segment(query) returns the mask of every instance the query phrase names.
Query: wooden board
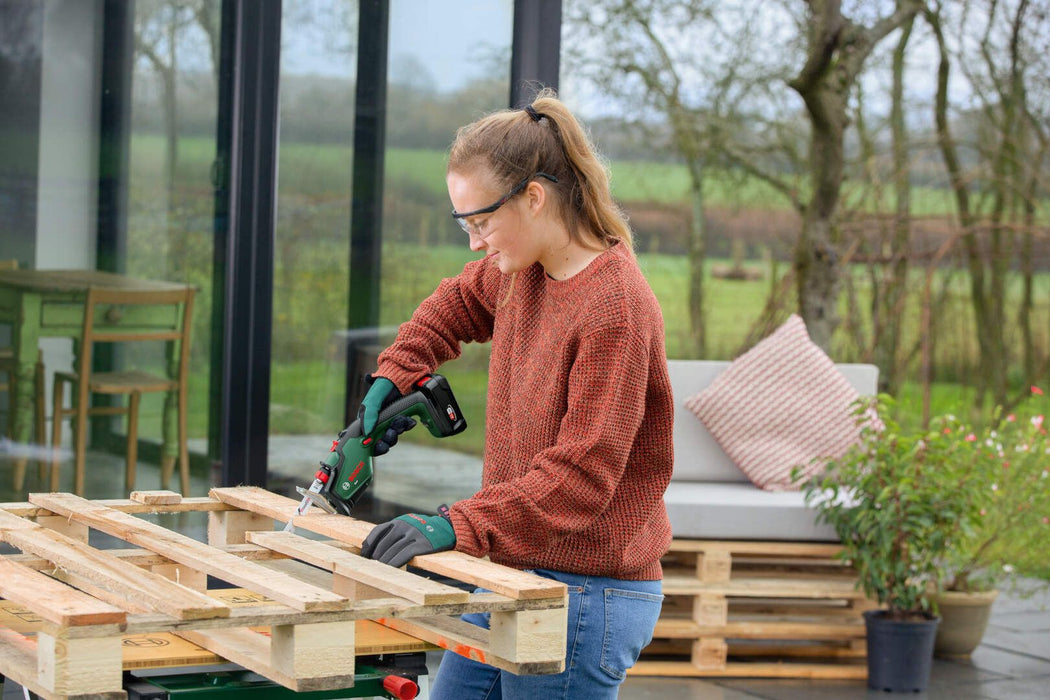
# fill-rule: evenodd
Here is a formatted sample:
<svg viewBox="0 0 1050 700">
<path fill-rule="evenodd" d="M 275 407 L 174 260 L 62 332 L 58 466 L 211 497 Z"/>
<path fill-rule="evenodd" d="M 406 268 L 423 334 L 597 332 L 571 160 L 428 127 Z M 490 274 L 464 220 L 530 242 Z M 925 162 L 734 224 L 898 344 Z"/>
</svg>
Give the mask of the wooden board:
<svg viewBox="0 0 1050 700">
<path fill-rule="evenodd" d="M 453 551 L 447 551 L 415 557 L 409 564 L 414 567 L 469 583 L 516 599 L 565 598 L 568 590 L 564 584 Z M 287 522 L 299 504 L 294 500 L 253 487 L 213 488 L 210 494 L 225 503 L 265 515 L 281 522 Z M 345 516 L 312 512 L 294 518 L 295 527 L 326 536 L 358 548 L 375 525 Z"/>
<path fill-rule="evenodd" d="M 469 599 L 469 592 L 429 580 L 337 548 L 287 532 L 249 532 L 250 541 L 341 575 L 423 605 L 436 605 L 448 603 L 466 603 Z"/>
<path fill-rule="evenodd" d="M 268 569 L 159 526 L 70 494 L 30 494 L 30 502 L 111 535 L 161 554 L 174 561 L 240 586 L 260 591 L 273 599 L 298 610 L 309 611 L 331 611 L 345 608 L 348 602 L 346 598 L 310 585 L 286 575 Z"/>
<path fill-rule="evenodd" d="M 116 599 L 158 610 L 179 619 L 198 619 L 229 616 L 229 608 L 206 596 L 153 573 L 141 569 L 77 540 L 0 510 L 0 538 L 24 551 L 30 552 L 53 562 L 64 569 L 114 594 Z M 38 598 L 40 605 L 44 604 L 42 598 Z"/>
<path fill-rule="evenodd" d="M 31 606 L 41 618 L 59 626 L 76 626 L 107 623 L 123 623 L 126 619 L 126 613 L 117 607 L 107 604 L 18 563 L 0 559 L 0 597 L 27 606 Z"/>
</svg>

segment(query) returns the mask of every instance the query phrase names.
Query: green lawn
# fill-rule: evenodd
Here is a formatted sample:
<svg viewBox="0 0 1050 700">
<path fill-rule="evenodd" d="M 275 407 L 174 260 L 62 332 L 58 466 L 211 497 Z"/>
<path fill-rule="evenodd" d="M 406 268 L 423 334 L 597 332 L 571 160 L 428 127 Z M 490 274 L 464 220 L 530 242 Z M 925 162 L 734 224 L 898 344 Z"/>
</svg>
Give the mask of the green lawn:
<svg viewBox="0 0 1050 700">
<path fill-rule="evenodd" d="M 327 345 L 334 330 L 344 327 L 348 306 L 346 272 L 351 152 L 348 146 L 289 143 L 281 146 L 276 270 L 272 426 L 275 432 L 331 432 L 341 418 L 342 365 L 331 357 Z M 129 246 L 135 273 L 154 275 L 181 274 L 201 287 L 194 333 L 196 367 L 206 368 L 209 327 L 212 193 L 208 185 L 215 145 L 207 138 L 180 139 L 178 178 L 190 203 L 167 225 L 157 182 L 162 169 L 163 139 L 153 135 L 134 135 L 132 145 L 131 221 Z M 388 210 L 384 211 L 384 225 L 403 241 L 384 243 L 380 324 L 396 327 L 444 277 L 455 274 L 473 255 L 447 218 L 447 196 L 444 183 L 445 152 L 390 148 L 386 160 Z M 731 281 L 707 277 L 708 357 L 728 359 L 740 351 L 769 294 L 771 280 Z M 638 257 L 664 312 L 669 357 L 692 357 L 688 320 L 688 282 L 685 256 L 644 254 Z M 938 378 L 965 378 L 972 372 L 975 344 L 965 275 L 957 274 L 937 340 Z M 681 202 L 688 193 L 688 180 L 683 165 L 626 161 L 611 163 L 615 193 L 624 202 Z M 705 196 L 708 206 L 787 208 L 786 199 L 760 181 L 713 172 Z M 468 413 L 481 414 L 486 363 L 484 349 L 470 348 L 465 357 L 447 368 Z M 917 213 L 942 213 L 952 208 L 943 191 L 916 188 L 912 193 Z M 207 391 L 203 377 L 194 377 L 191 431 L 198 437 L 205 433 Z M 915 273 L 905 316 L 909 345 L 918 338 L 918 299 L 923 285 L 920 271 Z M 1032 321 L 1035 329 L 1050 327 L 1050 275 L 1039 275 L 1037 296 L 1041 303 Z M 970 400 L 965 391 L 948 384 L 935 388 L 935 406 L 963 406 Z M 857 361 L 859 351 L 843 332 L 836 336 L 832 353 L 837 361 Z M 854 275 L 860 308 L 867 309 L 869 293 L 865 270 L 856 266 Z M 193 259 L 172 261 L 178 246 Z M 1017 295 L 1019 281 L 1014 278 L 1009 294 Z M 848 183 L 845 198 L 856 196 Z M 726 261 L 710 260 L 711 268 Z"/>
</svg>

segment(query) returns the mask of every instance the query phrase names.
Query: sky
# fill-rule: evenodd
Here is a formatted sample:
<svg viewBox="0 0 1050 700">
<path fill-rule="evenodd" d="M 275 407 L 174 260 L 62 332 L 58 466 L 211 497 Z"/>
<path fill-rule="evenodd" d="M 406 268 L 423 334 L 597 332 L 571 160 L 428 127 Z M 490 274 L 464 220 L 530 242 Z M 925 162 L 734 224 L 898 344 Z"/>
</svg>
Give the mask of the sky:
<svg viewBox="0 0 1050 700">
<path fill-rule="evenodd" d="M 512 34 L 513 0 L 391 0 L 389 58 L 392 81 L 410 79 L 415 72 L 442 91 L 453 91 L 482 76 L 492 62 L 491 57 L 503 51 L 508 57 Z M 296 0 L 302 14 L 297 18 L 286 17 L 283 29 L 282 71 L 286 73 L 352 77 L 355 69 L 352 56 L 345 49 L 356 39 L 338 12 L 338 0 Z"/>
</svg>

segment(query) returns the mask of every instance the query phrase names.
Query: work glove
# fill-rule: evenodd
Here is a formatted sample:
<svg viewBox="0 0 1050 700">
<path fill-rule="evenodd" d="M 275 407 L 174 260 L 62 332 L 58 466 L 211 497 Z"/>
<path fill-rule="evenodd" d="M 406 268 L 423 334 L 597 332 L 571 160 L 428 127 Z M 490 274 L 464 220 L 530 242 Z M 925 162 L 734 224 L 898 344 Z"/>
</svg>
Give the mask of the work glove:
<svg viewBox="0 0 1050 700">
<path fill-rule="evenodd" d="M 405 566 L 414 556 L 453 549 L 455 545 L 456 540 L 447 505 L 440 505 L 437 515 L 405 514 L 385 523 L 376 526 L 365 539 L 361 548 L 361 555 L 397 567 Z"/>
<path fill-rule="evenodd" d="M 358 417 L 361 421 L 362 435 L 370 435 L 374 429 L 380 412 L 402 396 L 394 384 L 387 378 L 368 375 L 365 380 L 370 386 L 358 410 Z M 415 426 L 417 421 L 407 416 L 396 416 L 391 422 L 383 435 L 377 437 L 373 453 L 376 457 L 385 454 L 397 443 L 399 435 Z"/>
</svg>

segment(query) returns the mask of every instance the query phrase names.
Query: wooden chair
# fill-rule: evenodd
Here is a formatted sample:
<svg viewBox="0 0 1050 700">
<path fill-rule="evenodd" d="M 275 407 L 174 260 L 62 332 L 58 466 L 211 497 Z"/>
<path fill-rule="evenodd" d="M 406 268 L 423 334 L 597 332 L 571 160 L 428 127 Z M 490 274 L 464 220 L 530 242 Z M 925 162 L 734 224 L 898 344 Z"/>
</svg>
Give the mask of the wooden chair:
<svg viewBox="0 0 1050 700">
<path fill-rule="evenodd" d="M 130 292 L 91 288 L 86 299 L 80 348 L 74 373 L 56 372 L 53 393 L 53 422 L 52 445 L 56 453 L 61 441 L 61 420 L 67 416 L 74 416 L 75 460 L 74 492 L 83 493 L 88 415 L 127 415 L 126 468 L 126 488 L 133 490 L 136 475 L 139 405 L 141 393 L 175 392 L 177 399 L 177 431 L 179 468 L 182 494 L 189 495 L 189 464 L 187 440 L 187 393 L 189 346 L 194 289 L 187 287 L 182 289 L 145 292 Z M 105 372 L 91 372 L 95 344 L 104 342 L 125 344 L 158 341 L 173 343 L 169 372 L 175 376 L 164 376 L 136 369 Z M 91 407 L 89 403 L 90 394 L 128 395 L 127 405 Z M 162 461 L 161 488 L 167 488 L 173 463 L 165 457 Z M 64 408 L 64 387 L 67 382 L 75 387 L 70 408 Z M 57 459 L 52 464 L 52 482 L 56 481 Z"/>
<path fill-rule="evenodd" d="M 38 359 L 35 369 L 34 384 L 34 423 L 35 429 L 34 436 L 37 443 L 42 446 L 46 443 L 46 426 L 45 369 L 42 359 Z M 13 407 L 11 403 L 13 399 L 12 389 L 17 379 L 14 349 L 10 346 L 1 346 L 0 351 L 0 373 L 4 374 L 4 378 L 0 383 L 0 391 L 8 392 L 9 398 L 7 427 L 9 436 L 13 438 Z M 18 259 L 0 260 L 0 270 L 18 270 Z"/>
</svg>

